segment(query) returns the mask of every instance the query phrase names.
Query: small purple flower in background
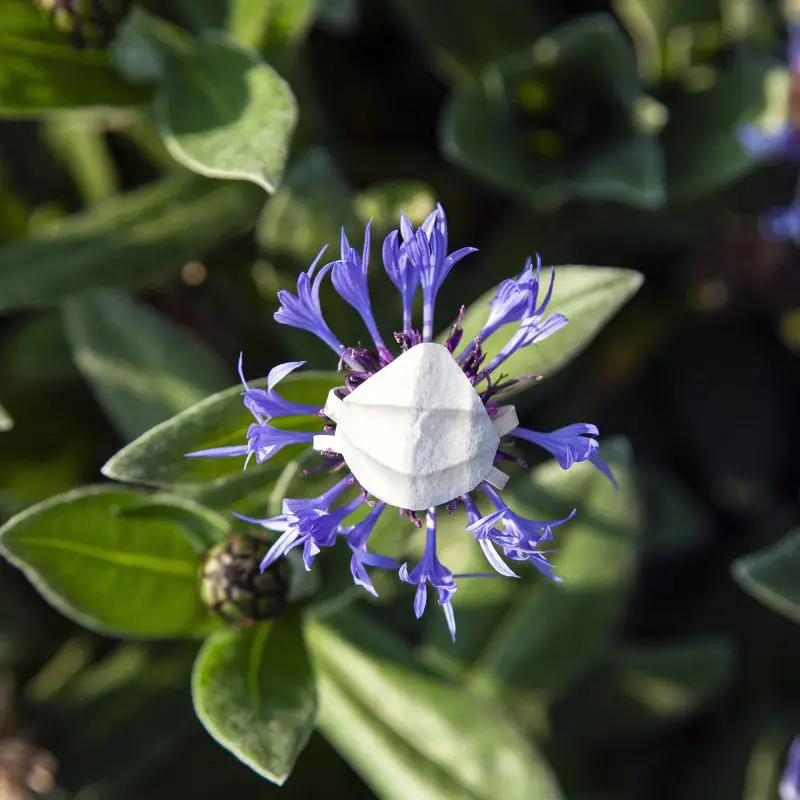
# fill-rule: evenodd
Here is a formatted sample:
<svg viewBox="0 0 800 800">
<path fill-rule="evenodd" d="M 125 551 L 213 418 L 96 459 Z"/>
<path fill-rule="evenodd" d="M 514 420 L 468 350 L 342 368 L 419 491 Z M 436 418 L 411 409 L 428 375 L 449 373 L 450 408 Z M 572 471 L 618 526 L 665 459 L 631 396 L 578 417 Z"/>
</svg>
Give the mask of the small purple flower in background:
<svg viewBox="0 0 800 800">
<path fill-rule="evenodd" d="M 403 213 L 399 230 L 388 234 L 382 248 L 384 268 L 402 297 L 402 329 L 393 333 L 400 352 L 392 353 L 385 344 L 372 311 L 368 283 L 370 229 L 368 225 L 360 255 L 342 232 L 340 259 L 315 270 L 323 252 L 298 280 L 297 295 L 281 290 L 275 320 L 316 334 L 336 355 L 344 381 L 316 406 L 283 400 L 275 386 L 304 362 L 290 362 L 271 369 L 265 390 L 248 386 L 239 363 L 245 407 L 254 415 L 245 444 L 202 450 L 189 456 L 246 456 L 262 464 L 287 444 L 307 442 L 323 455 L 323 467 L 344 472 L 344 477 L 318 498 L 284 498 L 281 515 L 265 519 L 242 518 L 278 535 L 262 561 L 262 570 L 297 546 L 308 570 L 321 550 L 343 540 L 352 552 L 350 569 L 355 583 L 377 596 L 368 569 L 395 571 L 401 581 L 415 586 L 414 611 L 419 618 L 426 608 L 429 586 L 435 590 L 452 637 L 456 635 L 452 600 L 461 577 L 517 576 L 505 560 L 528 562 L 552 580 L 559 580 L 549 559 L 553 530 L 573 517 L 551 521 L 527 520 L 507 506 L 500 493 L 509 479 L 498 466 L 516 459 L 500 449 L 501 438 L 509 436 L 535 444 L 553 455 L 563 469 L 587 460 L 615 483 L 609 468 L 599 455 L 596 426 L 581 422 L 547 433 L 520 428 L 514 406 L 500 403 L 503 393 L 530 375 L 513 378 L 496 374 L 501 364 L 519 349 L 546 339 L 568 324 L 564 315 L 548 313 L 556 271 L 551 268 L 548 289 L 540 299 L 541 262 L 528 260 L 521 274 L 499 285 L 482 331 L 459 351 L 463 308 L 444 345 L 433 342 L 435 300 L 442 283 L 458 262 L 475 248 L 465 247 L 448 254 L 447 221 L 440 205 L 416 230 Z M 475 538 L 493 572 L 456 575 L 439 560 L 437 548 L 437 508 L 442 504 L 451 513 L 461 504 L 466 510 L 466 532 Z M 421 559 L 414 567 L 368 549 L 370 534 L 389 505 L 418 527 L 426 526 L 426 545 Z M 325 321 L 318 293 L 328 273 L 337 292 L 358 312 L 374 344 L 374 350 L 343 345 Z M 271 426 L 271 418 L 300 415 L 322 417 L 323 431 L 286 431 Z M 488 365 L 482 344 L 502 326 L 518 322 L 518 328 Z M 413 300 L 422 288 L 422 328 L 413 328 Z M 490 513 L 480 512 L 478 501 L 494 508 Z"/>
<path fill-rule="evenodd" d="M 800 800 L 800 735 L 793 740 L 788 753 L 785 769 L 780 781 L 779 788 L 779 792 L 780 800 Z"/>
<path fill-rule="evenodd" d="M 790 85 L 787 100 L 787 112 L 779 124 L 766 129 L 754 123 L 744 124 L 739 130 L 739 140 L 746 150 L 756 155 L 766 158 L 800 161 L 800 120 L 797 115 L 800 110 L 800 23 L 790 23 L 788 27 L 789 38 L 788 45 L 788 64 Z"/>
<path fill-rule="evenodd" d="M 800 246 L 800 197 L 797 197 L 793 205 L 787 206 L 780 206 L 773 208 L 761 215 L 760 220 L 760 228 L 762 236 L 767 240 L 780 242 L 791 241 Z"/>
<path fill-rule="evenodd" d="M 786 111 L 778 124 L 765 128 L 755 123 L 749 123 L 741 126 L 738 132 L 740 144 L 750 153 L 760 158 L 800 162 L 800 22 L 790 22 L 788 26 L 788 56 L 789 84 L 786 90 Z M 774 207 L 760 216 L 760 229 L 764 238 L 773 241 L 791 241 L 800 246 L 800 187 L 799 185 L 791 205 Z"/>
</svg>

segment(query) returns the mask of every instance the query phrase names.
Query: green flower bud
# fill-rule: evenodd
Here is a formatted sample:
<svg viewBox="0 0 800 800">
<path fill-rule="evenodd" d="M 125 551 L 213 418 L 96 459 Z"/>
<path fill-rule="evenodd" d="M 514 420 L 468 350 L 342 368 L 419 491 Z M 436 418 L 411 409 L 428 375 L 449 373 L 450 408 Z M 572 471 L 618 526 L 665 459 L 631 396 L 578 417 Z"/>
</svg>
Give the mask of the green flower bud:
<svg viewBox="0 0 800 800">
<path fill-rule="evenodd" d="M 54 27 L 59 31 L 69 36 L 71 42 L 76 49 L 95 48 L 103 48 L 111 41 L 120 23 L 132 5 L 134 0 L 32 0 L 50 15 Z"/>
<path fill-rule="evenodd" d="M 201 596 L 204 602 L 226 621 L 246 624 L 280 617 L 285 608 L 289 587 L 283 562 L 277 562 L 262 573 L 258 570 L 265 551 L 265 544 L 258 539 L 231 533 L 225 542 L 208 551 L 202 569 Z"/>
</svg>

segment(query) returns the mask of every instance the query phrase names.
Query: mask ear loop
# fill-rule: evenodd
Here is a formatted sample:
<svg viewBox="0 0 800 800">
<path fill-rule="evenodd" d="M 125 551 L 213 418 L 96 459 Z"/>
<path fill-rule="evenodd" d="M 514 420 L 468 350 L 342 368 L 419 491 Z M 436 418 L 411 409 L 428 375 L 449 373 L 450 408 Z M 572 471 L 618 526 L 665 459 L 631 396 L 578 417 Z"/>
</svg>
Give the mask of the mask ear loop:
<svg viewBox="0 0 800 800">
<path fill-rule="evenodd" d="M 337 423 L 341 422 L 345 410 L 343 401 L 336 393 L 336 388 L 330 390 L 323 410 L 324 414 L 330 419 Z M 321 452 L 341 453 L 340 447 L 335 434 L 320 434 L 313 437 L 312 446 L 314 450 Z"/>
<path fill-rule="evenodd" d="M 505 405 L 499 407 L 492 421 L 495 430 L 500 437 L 504 436 L 519 425 L 518 417 L 514 405 Z"/>
<path fill-rule="evenodd" d="M 500 437 L 504 436 L 519 425 L 518 417 L 514 405 L 506 405 L 498 408 L 497 412 L 492 421 L 495 430 Z M 504 489 L 509 479 L 508 475 L 492 465 L 484 480 L 498 490 Z"/>
</svg>

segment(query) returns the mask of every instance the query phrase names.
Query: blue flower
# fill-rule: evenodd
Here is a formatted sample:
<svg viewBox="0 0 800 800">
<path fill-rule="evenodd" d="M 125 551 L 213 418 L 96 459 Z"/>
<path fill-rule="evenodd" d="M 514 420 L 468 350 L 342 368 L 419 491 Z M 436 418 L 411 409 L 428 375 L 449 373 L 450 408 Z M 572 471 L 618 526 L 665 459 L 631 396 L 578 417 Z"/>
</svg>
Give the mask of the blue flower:
<svg viewBox="0 0 800 800">
<path fill-rule="evenodd" d="M 266 422 L 251 425 L 248 430 L 249 447 L 251 452 L 255 454 L 257 463 L 262 463 L 270 458 L 286 445 L 305 443 L 313 440 L 314 432 L 290 431 L 275 428 Z"/>
<path fill-rule="evenodd" d="M 526 318 L 540 316 L 549 303 L 554 283 L 554 268 L 551 272 L 550 286 L 541 306 L 537 307 L 541 261 L 537 254 L 537 266 L 534 274 L 532 258 L 528 258 L 524 269 L 516 279 L 508 279 L 501 282 L 490 305 L 489 316 L 480 334 L 482 341 L 486 341 L 496 330 L 505 325 Z"/>
<path fill-rule="evenodd" d="M 607 464 L 599 455 L 599 442 L 593 437 L 599 435 L 597 427 L 591 424 L 583 423 L 575 423 L 549 433 L 542 433 L 519 427 L 512 430 L 510 435 L 538 445 L 552 454 L 563 469 L 568 469 L 576 463 L 588 461 L 596 466 L 612 483 L 616 487 L 617 483 Z"/>
<path fill-rule="evenodd" d="M 416 232 L 405 214 L 401 214 L 401 230 L 408 257 L 419 272 L 423 295 L 423 317 L 422 340 L 427 342 L 432 340 L 435 301 L 438 291 L 455 264 L 468 254 L 476 252 L 476 248 L 468 247 L 461 248 L 451 254 L 447 255 L 448 237 L 447 223 L 443 207 L 439 204 L 436 210 L 429 215 Z"/>
<path fill-rule="evenodd" d="M 305 361 L 289 362 L 278 365 L 269 372 L 267 379 L 267 389 L 250 388 L 243 375 L 242 358 L 240 353 L 238 368 L 239 375 L 245 390 L 243 394 L 244 404 L 251 412 L 259 423 L 278 417 L 316 414 L 322 409 L 318 406 L 297 403 L 283 399 L 274 389 L 275 385 L 294 370 L 304 365 Z"/>
<path fill-rule="evenodd" d="M 503 548 L 514 544 L 513 539 L 502 530 L 496 527 L 502 520 L 506 512 L 506 509 L 496 511 L 486 516 L 482 516 L 475 502 L 470 495 L 463 495 L 462 499 L 466 510 L 468 523 L 466 530 L 473 534 L 489 564 L 499 574 L 508 577 L 519 577 L 502 559 L 495 548 L 499 546 Z"/>
<path fill-rule="evenodd" d="M 407 563 L 402 564 L 399 570 L 399 576 L 402 581 L 417 586 L 414 601 L 414 613 L 419 620 L 426 607 L 428 582 L 438 593 L 438 602 L 443 609 L 450 634 L 454 641 L 456 632 L 455 619 L 451 599 L 457 588 L 453 574 L 437 559 L 436 548 L 437 511 L 431 508 L 427 513 L 427 533 L 425 549 L 421 561 L 409 572 Z"/>
<path fill-rule="evenodd" d="M 762 158 L 781 159 L 795 161 L 800 160 L 800 131 L 795 121 L 793 111 L 795 88 L 800 80 L 800 24 L 789 24 L 788 63 L 791 85 L 786 97 L 787 112 L 785 117 L 779 125 L 770 129 L 765 129 L 753 122 L 740 126 L 738 133 L 739 141 L 747 151 Z"/>
<path fill-rule="evenodd" d="M 495 512 L 474 521 L 467 528 L 480 541 L 487 558 L 497 571 L 506 574 L 511 571 L 492 547 L 493 555 L 488 554 L 487 550 L 492 544 L 501 547 L 505 556 L 517 561 L 527 561 L 553 581 L 561 582 L 560 578 L 554 574 L 554 567 L 547 557 L 550 552 L 539 548 L 543 543 L 553 539 L 552 529 L 559 526 L 572 519 L 576 513 L 574 509 L 568 516 L 560 520 L 540 521 L 526 518 L 513 512 L 491 486 L 485 483 L 479 487 L 496 508 Z M 495 527 L 498 523 L 502 524 L 502 531 Z M 499 563 L 507 572 L 502 571 Z"/>
<path fill-rule="evenodd" d="M 340 259 L 316 270 L 323 251 L 297 281 L 297 295 L 281 290 L 276 321 L 314 333 L 336 352 L 343 382 L 317 405 L 289 402 L 276 392 L 277 383 L 305 362 L 286 362 L 269 371 L 266 390 L 249 387 L 239 362 L 244 404 L 256 420 L 248 427 L 246 443 L 197 451 L 190 456 L 242 456 L 263 463 L 289 444 L 308 443 L 321 454 L 321 463 L 312 469 L 342 470 L 339 482 L 316 498 L 284 498 L 280 514 L 266 519 L 240 517 L 276 535 L 261 564 L 264 569 L 294 548 L 302 548 L 305 567 L 310 569 L 321 550 L 344 540 L 351 551 L 350 570 L 354 583 L 376 596 L 369 569 L 383 569 L 416 588 L 413 606 L 417 618 L 425 611 L 429 585 L 436 590 L 451 636 L 456 636 L 452 598 L 461 579 L 476 577 L 518 577 L 506 561 L 527 562 L 553 580 L 559 580 L 549 559 L 553 530 L 575 516 L 552 521 L 529 520 L 511 511 L 497 490 L 509 479 L 498 469 L 509 459 L 525 464 L 498 448 L 493 457 L 473 449 L 472 427 L 494 426 L 498 435 L 520 438 L 544 448 L 565 469 L 587 460 L 614 480 L 599 452 L 596 426 L 580 422 L 545 434 L 518 426 L 513 406 L 501 406 L 498 398 L 521 379 L 541 376 L 492 377 L 492 373 L 520 348 L 534 345 L 559 331 L 568 322 L 562 314 L 549 312 L 556 272 L 551 268 L 548 288 L 540 299 L 541 261 L 528 259 L 522 272 L 498 286 L 481 333 L 458 352 L 461 343 L 463 308 L 443 346 L 432 342 L 436 296 L 449 272 L 473 248 L 463 247 L 448 255 L 447 220 L 440 205 L 416 229 L 403 213 L 398 228 L 386 237 L 382 251 L 384 268 L 401 295 L 403 327 L 393 335 L 402 352 L 393 354 L 384 344 L 374 318 L 367 277 L 371 228 L 366 228 L 362 253 L 356 251 L 342 232 Z M 460 502 L 466 510 L 466 532 L 475 538 L 493 572 L 455 574 L 439 560 L 437 550 L 437 504 L 454 511 Z M 427 537 L 421 560 L 414 566 L 371 551 L 370 542 L 379 518 L 392 505 L 417 527 L 427 524 Z M 359 313 L 373 339 L 374 349 L 344 346 L 327 326 L 320 303 L 320 287 L 328 274 L 337 292 Z M 503 325 L 518 325 L 501 351 L 486 365 L 481 343 Z M 272 418 L 315 415 L 321 420 L 317 431 L 287 430 L 270 425 Z M 447 447 L 435 446 L 427 439 L 430 419 L 442 419 Z M 413 302 L 422 286 L 422 330 L 414 326 Z M 486 497 L 495 510 L 482 516 L 475 497 Z M 396 370 L 393 381 L 370 380 L 386 369 Z M 455 413 L 449 403 L 458 399 L 473 410 Z M 412 431 L 412 451 L 402 431 Z M 453 447 L 460 454 L 454 464 L 449 461 Z M 348 398 L 362 386 L 368 387 L 348 403 Z M 422 502 L 428 494 L 437 496 L 432 502 Z M 424 369 L 442 370 L 430 376 Z"/>
<path fill-rule="evenodd" d="M 341 260 L 333 264 L 332 279 L 334 287 L 341 297 L 359 313 L 379 351 L 386 349 L 376 325 L 371 307 L 367 276 L 370 246 L 370 224 L 368 223 L 365 229 L 363 256 L 359 255 L 357 251 L 349 245 L 344 229 L 341 232 Z"/>
<path fill-rule="evenodd" d="M 743 147 L 754 155 L 764 158 L 775 159 L 796 160 L 800 159 L 800 133 L 792 124 L 787 122 L 776 130 L 766 131 L 753 123 L 744 124 L 738 131 L 738 138 Z"/>
<path fill-rule="evenodd" d="M 369 538 L 378 520 L 386 507 L 385 503 L 379 501 L 362 521 L 351 527 L 342 529 L 341 533 L 346 535 L 348 544 L 353 554 L 351 558 L 351 573 L 355 584 L 362 587 L 375 597 L 378 595 L 366 570 L 367 566 L 391 570 L 399 568 L 399 563 L 391 558 L 368 552 L 367 547 Z"/>
<path fill-rule="evenodd" d="M 409 257 L 409 249 L 405 240 L 401 246 L 399 233 L 396 229 L 390 233 L 384 241 L 382 252 L 385 270 L 401 295 L 403 315 L 403 333 L 410 334 L 412 330 L 412 310 L 414 299 L 420 283 L 420 265 Z M 413 239 L 413 228 L 404 214 L 402 218 L 405 229 L 410 231 L 409 236 Z"/>
<path fill-rule="evenodd" d="M 800 735 L 793 740 L 788 753 L 785 769 L 780 781 L 779 788 L 780 800 L 800 800 Z"/>
<path fill-rule="evenodd" d="M 329 510 L 330 504 L 350 486 L 349 475 L 327 492 L 313 501 L 306 499 L 287 499 L 283 501 L 282 516 L 286 523 L 286 528 L 276 542 L 270 547 L 261 564 L 261 571 L 266 570 L 272 563 L 295 547 L 303 545 L 303 559 L 306 570 L 310 570 L 315 557 L 322 547 L 328 547 L 334 545 L 341 523 L 365 501 L 364 496 L 359 496 L 343 506 L 333 511 Z M 263 527 L 268 527 L 263 523 L 272 521 L 250 519 Z"/>
<path fill-rule="evenodd" d="M 278 290 L 279 307 L 273 316 L 277 322 L 308 331 L 315 334 L 338 354 L 345 350 L 344 346 L 333 333 L 325 321 L 321 307 L 319 295 L 323 279 L 333 267 L 334 263 L 326 264 L 313 278 L 316 267 L 327 247 L 323 247 L 309 269 L 298 277 L 296 296 L 287 290 Z"/>
<path fill-rule="evenodd" d="M 246 455 L 245 468 L 253 454 L 258 464 L 265 462 L 287 445 L 311 442 L 315 436 L 314 432 L 288 431 L 275 428 L 266 422 L 251 424 L 247 432 L 248 444 L 238 446 L 225 446 L 201 450 L 188 453 L 186 457 L 224 457 Z"/>
<path fill-rule="evenodd" d="M 775 207 L 760 216 L 760 227 L 762 235 L 767 239 L 773 241 L 791 241 L 800 246 L 800 198 L 794 205 Z"/>
<path fill-rule="evenodd" d="M 567 318 L 559 313 L 543 318 L 541 313 L 544 309 L 543 307 L 539 313 L 523 318 L 518 329 L 489 364 L 487 372 L 491 373 L 495 370 L 509 357 L 522 348 L 542 342 L 560 330 L 568 324 Z"/>
</svg>

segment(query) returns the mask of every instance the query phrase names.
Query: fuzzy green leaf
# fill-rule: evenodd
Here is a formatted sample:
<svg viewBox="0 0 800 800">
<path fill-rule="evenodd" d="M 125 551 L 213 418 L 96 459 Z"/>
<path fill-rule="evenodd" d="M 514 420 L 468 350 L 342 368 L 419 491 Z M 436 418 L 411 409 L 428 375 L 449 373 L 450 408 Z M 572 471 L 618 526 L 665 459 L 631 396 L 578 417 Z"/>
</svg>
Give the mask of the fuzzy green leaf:
<svg viewBox="0 0 800 800">
<path fill-rule="evenodd" d="M 313 623 L 308 626 L 309 645 L 317 668 L 320 696 L 320 728 L 382 800 L 441 800 L 493 800 L 500 797 L 510 800 L 559 800 L 563 797 L 547 762 L 503 715 L 498 707 L 471 696 L 462 688 L 432 675 L 413 662 L 404 645 L 375 623 L 349 610 L 336 615 L 334 625 Z"/>
<path fill-rule="evenodd" d="M 88 628 L 111 635 L 153 638 L 203 635 L 217 624 L 210 611 L 202 605 L 198 591 L 200 553 L 204 545 L 196 533 L 170 513 L 171 507 L 192 517 L 193 523 L 216 533 L 225 529 L 225 521 L 208 510 L 178 498 L 161 498 L 165 508 L 163 516 L 136 514 L 136 508 L 151 498 L 142 492 L 109 486 L 83 488 L 50 499 L 25 510 L 0 527 L 0 552 L 24 572 L 41 594 L 62 613 Z"/>
<path fill-rule="evenodd" d="M 244 179 L 257 184 L 270 193 L 274 192 L 282 177 L 292 135 L 297 119 L 297 105 L 289 85 L 257 53 L 219 35 L 203 35 L 193 49 L 178 59 L 161 84 L 154 102 L 155 115 L 167 148 L 176 160 L 195 172 L 213 178 Z"/>
<path fill-rule="evenodd" d="M 69 299 L 64 306 L 64 321 L 74 360 L 105 410 L 123 437 L 132 440 L 152 427 L 229 384 L 230 378 L 223 362 L 211 349 L 153 310 L 114 290 L 96 290 Z"/>
<path fill-rule="evenodd" d="M 800 624 L 800 584 L 797 579 L 800 572 L 800 529 L 795 529 L 778 542 L 767 548 L 740 558 L 735 561 L 732 567 L 733 576 L 745 590 L 769 607 Z"/>
<path fill-rule="evenodd" d="M 308 657 L 297 617 L 288 617 L 273 623 L 264 623 L 247 628 L 221 630 L 207 640 L 197 657 L 192 678 L 192 693 L 197 715 L 212 737 L 260 775 L 281 786 L 287 779 L 297 758 L 305 746 L 314 728 L 317 704 L 316 691 Z"/>
<path fill-rule="evenodd" d="M 263 204 L 263 193 L 245 184 L 220 184 L 192 177 L 169 177 L 133 192 L 108 199 L 96 206 L 58 221 L 39 234 L 13 243 L 0 250 L 0 311 L 54 305 L 70 294 L 97 287 L 143 287 L 176 273 L 189 261 L 202 257 L 234 236 L 253 226 Z"/>
</svg>

